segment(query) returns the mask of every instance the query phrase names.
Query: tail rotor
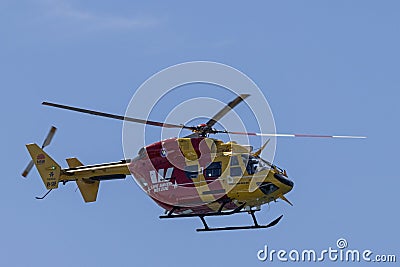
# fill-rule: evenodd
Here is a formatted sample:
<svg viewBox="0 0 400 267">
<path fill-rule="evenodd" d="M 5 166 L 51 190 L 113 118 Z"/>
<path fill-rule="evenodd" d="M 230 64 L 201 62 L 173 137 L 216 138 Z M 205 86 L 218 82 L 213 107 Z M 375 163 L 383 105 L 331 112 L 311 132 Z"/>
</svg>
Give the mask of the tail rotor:
<svg viewBox="0 0 400 267">
<path fill-rule="evenodd" d="M 41 147 L 42 149 L 49 145 L 51 142 L 54 136 L 57 129 L 56 127 L 52 126 L 43 143 Z M 24 171 L 23 171 L 22 175 L 25 179 L 29 173 L 34 165 L 34 163 L 33 158 L 28 164 Z"/>
</svg>

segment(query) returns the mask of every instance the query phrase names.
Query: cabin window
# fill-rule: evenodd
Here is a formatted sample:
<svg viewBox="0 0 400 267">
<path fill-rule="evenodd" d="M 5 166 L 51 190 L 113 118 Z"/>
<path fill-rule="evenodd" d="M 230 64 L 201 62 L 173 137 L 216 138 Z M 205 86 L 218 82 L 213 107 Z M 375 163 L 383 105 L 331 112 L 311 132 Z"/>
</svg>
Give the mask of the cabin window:
<svg viewBox="0 0 400 267">
<path fill-rule="evenodd" d="M 212 162 L 205 170 L 204 176 L 207 177 L 217 177 L 221 176 L 222 164 L 221 162 Z"/>
<path fill-rule="evenodd" d="M 231 167 L 230 170 L 230 176 L 242 176 L 242 171 L 241 167 L 237 166 L 238 167 Z"/>
<path fill-rule="evenodd" d="M 193 179 L 198 177 L 198 165 L 188 165 L 190 166 L 185 166 L 184 169 L 185 175 L 186 173 L 187 178 Z"/>
<path fill-rule="evenodd" d="M 237 156 L 231 156 L 230 161 L 230 166 L 234 166 L 239 165 L 239 162 Z"/>
</svg>

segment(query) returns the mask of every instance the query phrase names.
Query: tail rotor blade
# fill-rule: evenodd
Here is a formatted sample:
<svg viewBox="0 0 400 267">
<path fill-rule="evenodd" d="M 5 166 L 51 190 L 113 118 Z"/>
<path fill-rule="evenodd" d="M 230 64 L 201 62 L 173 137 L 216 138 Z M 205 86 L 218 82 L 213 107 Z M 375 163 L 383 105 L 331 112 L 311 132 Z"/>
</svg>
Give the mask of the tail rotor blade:
<svg viewBox="0 0 400 267">
<path fill-rule="evenodd" d="M 43 143 L 41 149 L 42 147 L 42 149 L 50 144 L 54 136 L 57 129 L 55 126 L 52 126 Z M 23 171 L 22 175 L 25 179 L 29 173 L 34 165 L 34 163 L 32 159 L 28 164 L 24 171 Z"/>
<path fill-rule="evenodd" d="M 22 176 L 26 178 L 28 174 L 34 165 L 34 164 L 33 160 L 31 160 L 25 169 L 22 174 Z"/>
<path fill-rule="evenodd" d="M 56 127 L 52 126 L 49 132 L 42 145 L 42 149 L 43 148 L 47 146 L 51 143 L 51 139 L 52 140 L 57 129 Z"/>
</svg>

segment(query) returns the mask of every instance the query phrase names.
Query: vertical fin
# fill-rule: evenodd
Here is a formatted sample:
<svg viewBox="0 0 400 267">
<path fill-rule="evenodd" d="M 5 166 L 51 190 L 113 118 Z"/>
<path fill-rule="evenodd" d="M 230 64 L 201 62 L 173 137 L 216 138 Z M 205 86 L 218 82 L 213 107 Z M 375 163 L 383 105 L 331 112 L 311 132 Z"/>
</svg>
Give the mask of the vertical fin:
<svg viewBox="0 0 400 267">
<path fill-rule="evenodd" d="M 77 180 L 76 182 L 83 198 L 85 202 L 95 202 L 96 200 L 100 182 L 98 181 L 89 180 L 85 179 L 81 179 L 83 180 Z"/>
<path fill-rule="evenodd" d="M 67 163 L 70 168 L 74 168 L 76 167 L 83 166 L 83 165 L 78 159 L 74 157 L 75 158 L 68 158 L 66 159 Z"/>
<path fill-rule="evenodd" d="M 26 146 L 35 165 L 43 181 L 43 182 L 47 189 L 53 189 L 58 188 L 58 184 L 60 176 L 61 171 L 61 167 L 45 152 L 36 144 L 28 144 Z"/>
<path fill-rule="evenodd" d="M 85 202 L 92 202 L 96 201 L 100 182 L 98 181 L 87 179 L 79 179 L 81 180 L 76 180 L 77 185 L 82 196 Z M 67 158 L 66 161 L 70 168 L 75 168 L 81 166 L 83 166 L 83 163 L 81 162 L 76 158 Z"/>
</svg>

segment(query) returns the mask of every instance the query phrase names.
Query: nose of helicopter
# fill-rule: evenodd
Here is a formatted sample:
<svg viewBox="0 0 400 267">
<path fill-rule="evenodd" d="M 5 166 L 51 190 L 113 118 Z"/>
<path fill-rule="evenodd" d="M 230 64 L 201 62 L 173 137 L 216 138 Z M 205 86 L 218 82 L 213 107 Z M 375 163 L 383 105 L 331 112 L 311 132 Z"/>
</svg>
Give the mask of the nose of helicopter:
<svg viewBox="0 0 400 267">
<path fill-rule="evenodd" d="M 294 186 L 294 182 L 283 175 L 278 173 L 275 173 L 274 176 L 278 181 L 292 188 Z"/>
</svg>

